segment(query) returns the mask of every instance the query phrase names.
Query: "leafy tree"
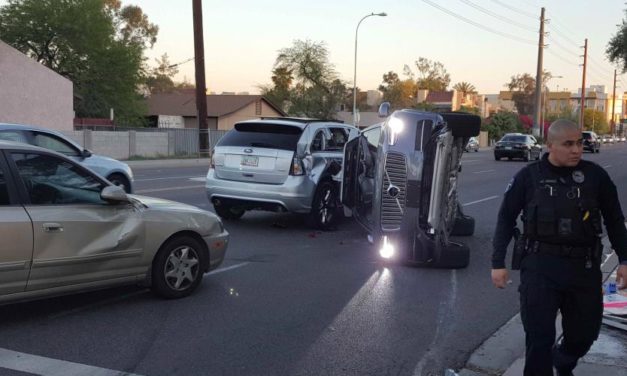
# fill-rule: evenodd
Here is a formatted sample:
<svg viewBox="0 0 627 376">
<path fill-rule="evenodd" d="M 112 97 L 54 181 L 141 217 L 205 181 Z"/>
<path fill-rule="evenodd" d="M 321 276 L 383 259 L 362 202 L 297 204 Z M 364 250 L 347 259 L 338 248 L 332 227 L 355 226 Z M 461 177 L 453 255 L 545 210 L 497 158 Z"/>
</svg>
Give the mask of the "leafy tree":
<svg viewBox="0 0 627 376">
<path fill-rule="evenodd" d="M 482 125 L 482 130 L 488 132 L 490 139 L 497 140 L 503 137 L 505 133 L 523 132 L 523 127 L 517 114 L 510 112 L 499 112 L 486 119 Z"/>
<path fill-rule="evenodd" d="M 606 49 L 606 54 L 608 58 L 611 62 L 619 65 L 622 69 L 623 73 L 627 70 L 627 17 L 622 20 L 622 25 L 617 25 L 618 29 L 616 33 L 610 40 Z M 627 10 L 624 10 L 625 14 L 627 15 Z M 585 112 L 584 115 L 585 118 Z"/>
<path fill-rule="evenodd" d="M 529 73 L 520 74 L 511 77 L 510 82 L 504 85 L 513 92 L 512 97 L 519 115 L 530 115 L 534 113 L 535 99 L 535 94 L 536 80 Z M 542 80 L 544 85 L 551 77 L 550 72 L 544 71 Z"/>
<path fill-rule="evenodd" d="M 178 68 L 170 63 L 167 53 L 165 53 L 159 59 L 155 59 L 157 66 L 156 68 L 152 69 L 151 73 L 146 80 L 146 86 L 150 94 L 171 92 L 176 89 L 176 85 L 173 80 L 172 77 L 178 73 Z"/>
<path fill-rule="evenodd" d="M 419 77 L 416 83 L 418 89 L 424 89 L 432 91 L 446 91 L 448 86 L 450 83 L 450 76 L 442 63 L 436 61 L 432 61 L 421 56 L 415 63 L 416 66 L 419 73 Z"/>
<path fill-rule="evenodd" d="M 294 77 L 293 78 L 292 71 L 284 67 L 278 67 L 272 70 L 273 74 L 271 78 L 274 86 L 260 86 L 261 94 L 273 103 L 280 107 L 283 110 L 287 112 L 287 108 L 289 107 L 290 95 L 290 91 Z"/>
<path fill-rule="evenodd" d="M 470 113 L 476 115 L 480 115 L 480 111 L 478 107 L 462 106 L 460 106 L 459 111 L 464 112 Z"/>
<path fill-rule="evenodd" d="M 344 101 L 347 91 L 346 85 L 338 78 L 333 66 L 328 59 L 328 51 L 324 42 L 318 42 L 295 40 L 292 47 L 281 49 L 276 59 L 273 73 L 276 78 L 274 87 L 268 90 L 279 89 L 275 94 L 280 95 L 280 90 L 285 89 L 285 84 L 296 83 L 289 91 L 289 103 L 288 114 L 298 116 L 306 116 L 320 118 L 334 118 L 340 105 Z"/>
<path fill-rule="evenodd" d="M 379 87 L 379 91 L 383 92 L 383 100 L 389 102 L 393 109 L 408 108 L 414 107 L 416 104 L 416 83 L 406 69 L 404 73 L 408 78 L 401 80 L 396 72 L 390 71 L 383 75 L 383 82 Z"/>
<path fill-rule="evenodd" d="M 139 7 L 131 6 L 122 6 L 120 0 L 9 0 L 7 5 L 0 7 L 0 39 L 44 65 L 73 81 L 75 98 L 74 109 L 78 117 L 107 117 L 111 107 L 115 110 L 117 120 L 123 122 L 138 121 L 143 115 L 142 102 L 137 90 L 145 78 L 143 51 L 154 44 L 159 28 L 150 23 Z"/>
<path fill-rule="evenodd" d="M 471 84 L 467 82 L 459 82 L 452 88 L 458 91 L 461 92 L 464 97 L 469 94 L 476 93 L 476 88 Z"/>
<path fill-rule="evenodd" d="M 591 109 L 585 109 L 584 114 L 584 129 L 593 131 L 599 134 L 609 133 L 610 129 L 604 112 Z"/>
</svg>

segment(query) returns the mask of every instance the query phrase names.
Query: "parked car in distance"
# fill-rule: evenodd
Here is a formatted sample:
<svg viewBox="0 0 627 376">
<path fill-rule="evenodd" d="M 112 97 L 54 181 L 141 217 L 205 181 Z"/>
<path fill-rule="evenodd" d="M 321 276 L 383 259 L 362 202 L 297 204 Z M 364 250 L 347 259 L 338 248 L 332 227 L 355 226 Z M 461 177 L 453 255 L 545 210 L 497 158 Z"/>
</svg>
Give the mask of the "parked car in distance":
<svg viewBox="0 0 627 376">
<path fill-rule="evenodd" d="M 61 154 L 42 148 L 15 142 L 0 141 L 0 236 L 3 240 L 0 244 L 0 303 L 20 301 L 79 292 L 127 284 L 139 284 L 151 287 L 156 294 L 166 298 L 179 298 L 191 294 L 201 282 L 204 273 L 217 267 L 223 262 L 229 239 L 229 235 L 216 215 L 192 206 L 165 200 L 126 194 L 122 188 L 114 185 L 82 165 Z"/>
<path fill-rule="evenodd" d="M 582 131 L 583 145 L 583 151 L 589 151 L 593 153 L 600 153 L 601 142 L 602 143 L 600 138 L 595 132 L 589 131 Z"/>
<path fill-rule="evenodd" d="M 607 134 L 602 136 L 602 142 L 604 143 L 613 144 L 615 140 L 614 139 L 611 135 Z"/>
<path fill-rule="evenodd" d="M 337 122 L 298 118 L 262 118 L 239 122 L 219 140 L 214 149 L 209 170 L 206 179 L 206 193 L 217 214 L 224 219 L 238 219 L 248 210 L 261 210 L 307 214 L 309 224 L 316 228 L 327 229 L 332 227 L 341 214 L 339 199 L 339 177 L 343 156 L 344 143 L 358 135 L 358 128 Z"/>
<path fill-rule="evenodd" d="M 94 154 L 67 137 L 60 133 L 55 131 L 31 126 L 12 124 L 6 124 L 0 123 L 0 140 L 15 141 L 42 147 L 58 152 L 80 163 L 104 177 L 115 185 L 122 186 L 127 193 L 132 193 L 133 189 L 133 174 L 131 169 L 127 164 L 111 158 Z"/>
<path fill-rule="evenodd" d="M 625 142 L 627 141 L 627 137 L 623 136 L 621 136 L 619 141 L 621 142 Z"/>
<path fill-rule="evenodd" d="M 471 137 L 466 145 L 465 150 L 466 152 L 475 151 L 473 152 L 478 152 L 479 148 L 479 142 L 476 137 Z"/>
<path fill-rule="evenodd" d="M 510 160 L 514 158 L 519 158 L 525 161 L 535 160 L 539 160 L 542 153 L 542 147 L 532 135 L 529 135 L 517 133 L 510 133 L 504 135 L 496 144 L 494 148 L 494 156 L 497 161 L 503 158 L 507 158 Z"/>
</svg>

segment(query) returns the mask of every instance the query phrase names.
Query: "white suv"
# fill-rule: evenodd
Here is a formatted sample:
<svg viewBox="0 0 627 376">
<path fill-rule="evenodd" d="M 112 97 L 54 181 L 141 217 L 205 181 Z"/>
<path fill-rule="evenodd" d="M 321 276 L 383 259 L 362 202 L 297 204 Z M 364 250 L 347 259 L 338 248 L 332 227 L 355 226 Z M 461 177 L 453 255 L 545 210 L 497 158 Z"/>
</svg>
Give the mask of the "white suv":
<svg viewBox="0 0 627 376">
<path fill-rule="evenodd" d="M 248 210 L 265 210 L 279 212 L 307 213 L 311 225 L 321 229 L 329 229 L 339 215 L 339 173 L 341 169 L 344 144 L 359 133 L 355 127 L 337 122 L 298 118 L 263 118 L 236 123 L 234 127 L 222 137 L 214 148 L 206 181 L 207 195 L 218 215 L 225 219 L 238 219 Z"/>
</svg>

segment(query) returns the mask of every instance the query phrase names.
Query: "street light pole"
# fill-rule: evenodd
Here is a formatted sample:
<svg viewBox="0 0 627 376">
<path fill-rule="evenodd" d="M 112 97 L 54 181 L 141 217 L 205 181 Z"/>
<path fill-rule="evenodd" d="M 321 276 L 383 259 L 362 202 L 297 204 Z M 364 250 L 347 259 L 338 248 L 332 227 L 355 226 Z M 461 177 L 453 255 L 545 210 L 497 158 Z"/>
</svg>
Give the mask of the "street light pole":
<svg viewBox="0 0 627 376">
<path fill-rule="evenodd" d="M 357 51 L 358 33 L 359 27 L 362 21 L 369 17 L 373 16 L 377 16 L 384 17 L 388 15 L 384 12 L 379 13 L 372 13 L 367 15 L 362 18 L 357 25 L 355 35 L 354 61 L 354 70 L 353 105 L 353 125 L 357 128 L 357 122 L 356 101 L 356 78 L 357 56 Z"/>
</svg>

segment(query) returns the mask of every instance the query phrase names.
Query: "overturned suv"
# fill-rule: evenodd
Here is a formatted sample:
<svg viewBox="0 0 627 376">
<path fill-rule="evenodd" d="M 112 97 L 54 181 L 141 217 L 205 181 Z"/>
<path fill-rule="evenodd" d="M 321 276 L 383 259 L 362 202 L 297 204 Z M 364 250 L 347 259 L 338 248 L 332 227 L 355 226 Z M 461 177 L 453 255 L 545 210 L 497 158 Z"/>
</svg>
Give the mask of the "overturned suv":
<svg viewBox="0 0 627 376">
<path fill-rule="evenodd" d="M 213 151 L 210 168 L 206 178 L 206 193 L 217 214 L 224 219 L 239 219 L 247 210 L 260 210 L 306 214 L 310 225 L 325 230 L 334 226 L 341 213 L 339 201 L 339 174 L 342 162 L 344 146 L 348 140 L 357 136 L 358 132 L 356 128 L 338 122 L 300 118 L 263 118 L 239 122 L 219 140 Z"/>
<path fill-rule="evenodd" d="M 389 116 L 389 104 L 383 103 L 378 114 L 387 118 L 384 122 L 365 129 L 358 138 L 350 141 L 346 144 L 343 168 L 342 203 L 351 211 L 354 218 L 369 232 L 370 238 L 377 247 L 382 258 L 401 262 L 439 267 L 462 268 L 467 266 L 469 261 L 469 250 L 466 245 L 452 241 L 449 236 L 468 236 L 474 233 L 474 219 L 463 214 L 457 195 L 457 184 L 461 158 L 469 138 L 479 135 L 480 117 L 464 113 L 434 113 L 411 110 L 398 110 Z"/>
</svg>

